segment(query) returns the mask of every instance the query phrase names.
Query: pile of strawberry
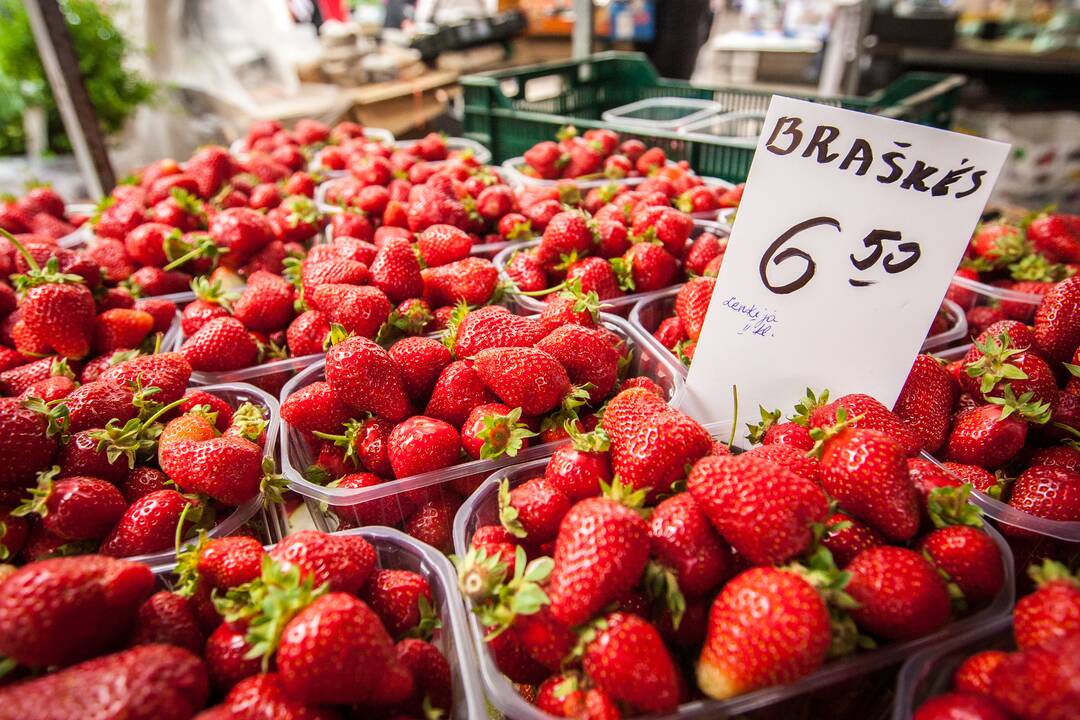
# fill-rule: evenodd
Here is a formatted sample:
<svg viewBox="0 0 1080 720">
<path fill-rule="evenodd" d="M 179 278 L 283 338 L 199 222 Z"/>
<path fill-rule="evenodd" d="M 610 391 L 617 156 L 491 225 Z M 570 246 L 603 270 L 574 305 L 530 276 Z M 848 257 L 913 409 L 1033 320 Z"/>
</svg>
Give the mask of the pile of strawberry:
<svg viewBox="0 0 1080 720">
<path fill-rule="evenodd" d="M 661 345 L 670 351 L 688 368 L 691 364 L 715 285 L 715 280 L 727 243 L 727 237 L 714 239 L 721 252 L 707 266 L 701 276 L 693 277 L 676 292 L 671 314 L 663 318 L 651 333 Z M 941 307 L 928 333 L 928 338 L 949 330 L 955 321 L 954 316 L 947 308 Z M 696 246 L 700 250 L 714 243 L 712 233 L 702 233 L 691 248 L 692 253 Z M 651 332 L 646 326 L 644 332 Z"/>
<path fill-rule="evenodd" d="M 638 190 L 622 192 L 592 216 L 580 210 L 561 211 L 545 223 L 540 242 L 534 247 L 515 250 L 506 261 L 504 271 L 520 295 L 545 296 L 573 281 L 586 293 L 594 292 L 601 301 L 616 299 L 630 293 L 657 291 L 699 275 L 717 273 L 726 247 L 726 240 L 704 231 L 691 240 L 695 225 L 691 216 L 665 204 L 660 198 L 638 197 Z"/>
<path fill-rule="evenodd" d="M 282 401 L 282 418 L 305 442 L 314 461 L 305 474 L 310 481 L 339 488 L 360 489 L 457 465 L 462 462 L 512 456 L 531 442 L 552 442 L 595 426 L 595 411 L 619 387 L 642 385 L 662 396 L 662 391 L 650 378 L 624 378 L 631 351 L 624 339 L 598 322 L 595 307 L 578 307 L 579 299 L 567 294 L 536 317 L 517 316 L 501 305 L 468 311 L 462 306 L 452 319 L 442 342 L 430 337 L 405 337 L 386 350 L 364 337 L 334 338 L 326 356 L 325 378 L 297 390 Z M 467 497 L 483 476 L 452 481 L 453 494 L 424 489 L 364 504 L 333 509 L 345 525 L 404 524 L 406 531 L 441 549 L 449 549 L 449 522 L 433 522 L 438 518 L 451 518 L 461 497 Z"/>
<path fill-rule="evenodd" d="M 754 429 L 762 444 L 740 455 L 713 440 L 703 427 L 644 388 L 626 389 L 608 403 L 597 430 L 555 451 L 542 474 L 498 489 L 498 524 L 475 528 L 466 554 L 457 560 L 461 591 L 474 602 L 493 661 L 538 707 L 558 717 L 613 718 L 640 713 L 666 713 L 701 694 L 721 700 L 808 676 L 831 658 L 882 642 L 904 642 L 933 634 L 959 615 L 989 603 L 1003 587 L 1003 557 L 962 490 L 938 487 L 947 473 L 918 455 L 924 443 L 916 430 L 868 395 L 849 395 L 832 402 L 809 393 L 792 420 Z"/>
<path fill-rule="evenodd" d="M 1036 297 L 1045 295 L 1056 283 L 1080 270 L 1080 216 L 1051 213 L 1038 213 L 1017 222 L 1001 220 L 980 225 L 973 236 L 956 276 L 991 285 L 995 287 Z M 952 285 L 948 296 L 966 310 L 973 337 L 995 322 L 1007 319 L 1028 323 L 1032 321 L 1037 303 L 988 299 L 961 285 Z"/>
<path fill-rule="evenodd" d="M 361 536 L 301 531 L 285 538 L 268 552 L 252 537 L 238 536 L 209 540 L 181 557 L 170 590 L 162 590 L 147 566 L 98 555 L 40 561 L 9 573 L 0 584 L 0 651 L 15 670 L 17 681 L 0 689 L 3 717 L 66 720 L 77 718 L 154 718 L 165 720 L 253 720 L 257 718 L 331 720 L 345 716 L 419 718 L 449 713 L 454 699 L 451 669 L 439 646 L 444 633 L 426 577 L 409 570 L 378 566 L 376 549 Z"/>
<path fill-rule="evenodd" d="M 20 397 L 0 398 L 0 516 L 0 560 L 28 562 L 56 555 L 97 552 L 116 557 L 139 556 L 168 550 L 189 533 L 215 524 L 216 517 L 248 501 L 262 490 L 275 499 L 279 495 L 271 461 L 264 465 L 265 428 L 268 420 L 262 407 L 247 402 L 235 407 L 209 392 L 187 389 L 192 368 L 177 352 L 138 356 L 99 368 L 97 377 L 77 385 L 66 375 L 55 375 L 38 382 Z"/>
<path fill-rule="evenodd" d="M 89 217 L 75 213 L 69 214 L 64 200 L 49 184 L 29 184 L 25 194 L 18 198 L 7 196 L 0 198 L 0 227 L 25 242 L 54 242 L 72 233 L 86 221 Z M 10 252 L 0 250 L 0 272 L 5 275 L 11 272 L 9 267 L 4 273 L 5 257 L 11 258 Z"/>
<path fill-rule="evenodd" d="M 1068 720 L 1076 717 L 1080 703 L 1080 689 L 1076 681 L 1080 673 L 1080 578 L 1069 574 L 1065 566 L 1046 560 L 1041 566 L 1031 566 L 1028 573 L 1036 583 L 1036 589 L 1016 603 L 1013 613 L 1012 634 L 1016 649 L 990 649 L 973 654 L 962 662 L 952 676 L 952 691 L 934 697 L 922 704 L 914 714 L 913 720 L 1010 720 Z"/>
<path fill-rule="evenodd" d="M 375 157 L 388 161 L 392 176 L 419 185 L 438 167 L 445 165 L 460 165 L 474 170 L 480 164 L 471 149 L 451 149 L 448 145 L 446 136 L 433 132 L 410 144 L 390 145 L 360 135 L 350 138 L 340 138 L 318 149 L 314 155 L 314 164 L 321 169 L 340 172 L 349 172 L 360 179 L 379 176 L 386 165 L 381 161 L 372 161 Z"/>
<path fill-rule="evenodd" d="M 926 449 L 947 461 L 945 465 L 957 478 L 1031 516 L 1064 521 L 1080 521 L 1080 376 L 1080 276 L 1060 282 L 1046 294 L 1030 326 L 1014 320 L 998 321 L 982 332 L 964 358 L 944 367 L 926 356 L 918 358 L 896 408 L 902 416 L 921 406 L 925 419 Z M 1003 525 L 1003 531 L 1019 534 L 1023 531 Z"/>
</svg>

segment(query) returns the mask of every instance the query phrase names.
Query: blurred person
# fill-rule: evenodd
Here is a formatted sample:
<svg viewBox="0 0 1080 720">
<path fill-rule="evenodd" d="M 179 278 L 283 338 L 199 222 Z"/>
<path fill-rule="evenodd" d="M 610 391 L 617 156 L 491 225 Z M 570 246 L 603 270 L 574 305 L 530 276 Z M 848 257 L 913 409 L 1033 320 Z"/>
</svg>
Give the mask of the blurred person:
<svg viewBox="0 0 1080 720">
<path fill-rule="evenodd" d="M 699 51 L 710 35 L 714 17 L 710 0 L 654 0 L 654 12 L 655 32 L 653 41 L 635 43 L 635 49 L 645 53 L 662 77 L 688 80 L 695 68 Z"/>
</svg>

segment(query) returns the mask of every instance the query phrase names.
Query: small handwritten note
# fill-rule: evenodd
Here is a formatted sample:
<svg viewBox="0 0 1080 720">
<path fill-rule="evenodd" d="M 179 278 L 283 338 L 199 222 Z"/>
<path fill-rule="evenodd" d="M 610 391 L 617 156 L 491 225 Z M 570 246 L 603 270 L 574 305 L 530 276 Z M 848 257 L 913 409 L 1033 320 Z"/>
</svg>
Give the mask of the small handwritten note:
<svg viewBox="0 0 1080 720">
<path fill-rule="evenodd" d="M 705 422 L 733 419 L 731 385 L 737 386 L 742 407 L 785 408 L 808 387 L 828 388 L 834 396 L 863 391 L 892 406 L 929 328 L 1006 157 L 1008 145 L 833 107 L 773 96 L 740 206 L 688 377 L 683 409 Z"/>
</svg>

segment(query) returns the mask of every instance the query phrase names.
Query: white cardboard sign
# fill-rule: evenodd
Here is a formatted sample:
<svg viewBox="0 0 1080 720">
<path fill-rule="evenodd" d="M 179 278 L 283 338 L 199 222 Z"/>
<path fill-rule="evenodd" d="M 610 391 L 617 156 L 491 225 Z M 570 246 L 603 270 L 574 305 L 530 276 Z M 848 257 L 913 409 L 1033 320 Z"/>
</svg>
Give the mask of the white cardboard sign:
<svg viewBox="0 0 1080 720">
<path fill-rule="evenodd" d="M 737 386 L 742 418 L 757 418 L 757 407 L 790 409 L 807 388 L 828 389 L 833 397 L 852 392 L 868 393 L 891 408 L 933 320 L 1010 148 L 1006 144 L 785 97 L 773 96 L 689 374 L 684 409 L 703 423 L 733 418 L 732 385 Z"/>
</svg>

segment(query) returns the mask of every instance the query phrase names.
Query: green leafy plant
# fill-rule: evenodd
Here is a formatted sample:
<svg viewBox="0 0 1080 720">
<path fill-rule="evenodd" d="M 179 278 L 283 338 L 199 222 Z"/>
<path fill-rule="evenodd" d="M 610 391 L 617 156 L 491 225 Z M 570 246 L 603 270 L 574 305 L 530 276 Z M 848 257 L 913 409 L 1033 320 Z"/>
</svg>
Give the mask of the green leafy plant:
<svg viewBox="0 0 1080 720">
<path fill-rule="evenodd" d="M 118 132 L 137 107 L 153 98 L 155 87 L 139 74 L 124 66 L 124 59 L 133 49 L 131 44 L 119 31 L 106 11 L 93 0 L 61 0 L 61 5 L 91 101 L 102 129 L 107 134 Z M 71 148 L 40 59 L 22 0 L 0 0 L 0 22 L 4 28 L 0 35 L 0 156 L 25 153 L 25 136 L 21 118 L 24 108 L 37 106 L 45 109 L 48 132 L 48 148 L 55 153 L 68 153 Z"/>
</svg>

